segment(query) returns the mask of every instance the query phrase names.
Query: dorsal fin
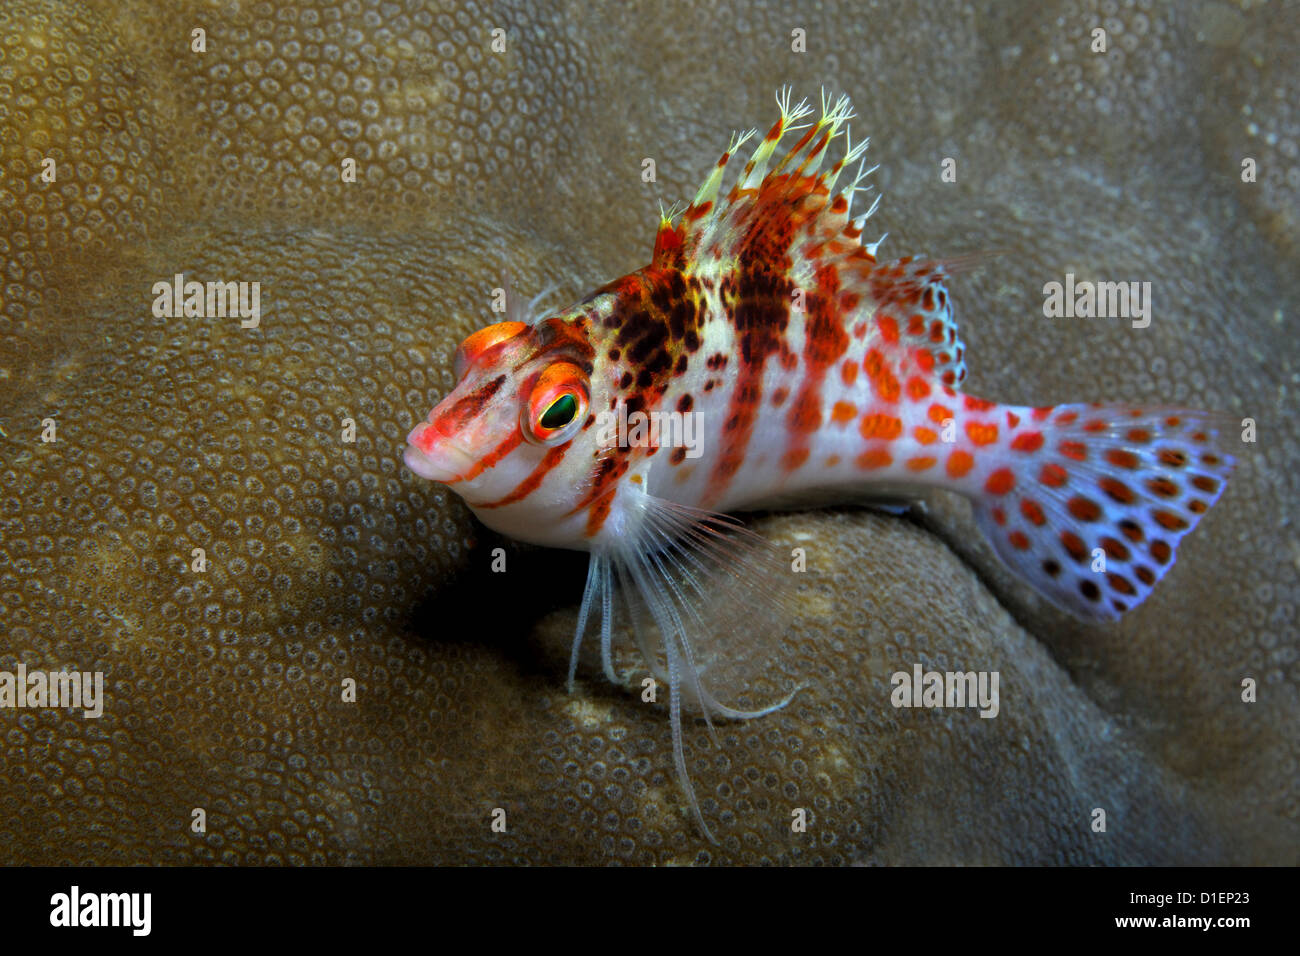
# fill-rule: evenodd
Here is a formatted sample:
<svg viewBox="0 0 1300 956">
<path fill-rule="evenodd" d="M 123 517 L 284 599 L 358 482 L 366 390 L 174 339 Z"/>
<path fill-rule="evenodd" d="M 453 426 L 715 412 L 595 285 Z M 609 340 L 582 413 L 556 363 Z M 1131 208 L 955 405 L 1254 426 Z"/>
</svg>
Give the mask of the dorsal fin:
<svg viewBox="0 0 1300 956">
<path fill-rule="evenodd" d="M 757 134 L 755 130 L 733 135 L 727 148 L 680 217 L 672 209 L 662 215 L 655 246 L 654 265 L 695 271 L 733 258 L 745 242 L 772 233 L 791 245 L 780 253 L 800 251 L 809 261 L 823 254 L 842 256 L 855 253 L 872 261 L 871 249 L 860 244 L 862 223 L 875 211 L 876 203 L 855 222 L 849 220 L 854 194 L 867 188 L 860 184 L 874 169 L 860 167 L 853 181 L 836 193 L 832 192 L 844 167 L 860 159 L 870 141 L 852 144 L 847 123 L 854 116 L 847 95 L 831 103 L 823 92 L 821 118 L 813 123 L 799 123 L 814 112 L 805 100 L 791 108 L 789 87 L 776 95 L 782 115 L 758 144 L 737 180 L 723 196 L 724 181 L 739 148 Z M 846 141 L 844 154 L 827 169 L 821 169 L 831 142 L 842 135 Z M 790 132 L 806 131 L 769 171 L 777 146 Z"/>
<path fill-rule="evenodd" d="M 834 188 L 844 167 L 860 159 L 869 141 L 853 144 L 847 122 L 854 116 L 847 96 L 830 102 L 823 91 L 820 120 L 800 124 L 814 112 L 805 101 L 791 108 L 788 87 L 777 94 L 781 116 L 761 141 L 723 200 L 723 184 L 737 150 L 756 134 L 753 130 L 735 135 L 688 207 L 678 216 L 673 208 L 662 215 L 654 253 L 654 266 L 692 272 L 731 269 L 737 260 L 754 256 L 787 262 L 782 271 L 798 288 L 816 288 L 822 270 L 834 269 L 846 326 L 873 322 L 882 342 L 881 361 L 896 373 L 911 368 L 943 385 L 958 388 L 966 376 L 964 354 L 946 285 L 950 265 L 962 267 L 967 259 L 940 261 L 909 257 L 882 263 L 875 254 L 884 237 L 864 245 L 861 240 L 865 220 L 875 212 L 880 197 L 858 219 L 851 219 L 854 194 L 869 189 L 860 184 L 873 170 L 861 163 L 852 182 L 836 192 Z M 829 144 L 842 134 L 845 140 L 844 156 L 823 170 Z M 777 147 L 787 135 L 802 130 L 804 134 L 774 163 Z"/>
</svg>

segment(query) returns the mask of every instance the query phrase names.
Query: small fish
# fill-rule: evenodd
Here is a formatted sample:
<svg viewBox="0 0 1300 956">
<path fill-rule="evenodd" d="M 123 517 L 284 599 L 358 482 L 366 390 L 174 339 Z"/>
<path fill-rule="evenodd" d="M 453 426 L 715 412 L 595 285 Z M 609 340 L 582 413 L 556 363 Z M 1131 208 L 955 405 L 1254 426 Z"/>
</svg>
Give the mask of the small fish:
<svg viewBox="0 0 1300 956">
<path fill-rule="evenodd" d="M 760 507 L 809 505 L 942 488 L 966 494 L 997 555 L 1053 604 L 1083 619 L 1113 620 L 1140 604 L 1173 564 L 1177 545 L 1221 494 L 1235 461 L 1224 448 L 1225 417 L 1181 408 L 1095 403 L 1036 407 L 1005 405 L 961 393 L 967 367 L 946 285 L 952 263 L 914 257 L 885 261 L 860 237 L 880 198 L 854 220 L 851 207 L 869 169 L 837 188 L 842 171 L 859 161 L 868 143 L 852 144 L 847 124 L 853 115 L 847 96 L 823 105 L 818 119 L 805 101 L 792 108 L 788 88 L 776 96 L 781 115 L 737 174 L 736 153 L 757 131 L 735 136 L 688 207 L 661 215 L 651 264 L 597 290 L 565 312 L 497 323 L 471 334 L 455 353 L 456 388 L 409 435 L 404 461 L 416 474 L 454 489 L 488 527 L 525 542 L 591 552 L 569 671 L 571 687 L 588 618 L 600 613 L 602 667 L 611 681 L 613 594 L 619 586 L 634 606 L 635 636 L 650 669 L 668 684 L 675 768 L 698 825 L 711 840 L 683 760 L 682 700 L 709 715 L 749 718 L 772 712 L 789 699 L 755 711 L 723 705 L 716 690 L 732 680 L 727 661 L 748 663 L 763 632 L 784 628 L 780 579 L 793 577 L 728 513 Z M 723 652 L 707 666 L 697 648 L 708 641 Z M 827 167 L 828 146 L 843 136 L 843 155 Z M 803 131 L 780 157 L 778 145 Z"/>
</svg>

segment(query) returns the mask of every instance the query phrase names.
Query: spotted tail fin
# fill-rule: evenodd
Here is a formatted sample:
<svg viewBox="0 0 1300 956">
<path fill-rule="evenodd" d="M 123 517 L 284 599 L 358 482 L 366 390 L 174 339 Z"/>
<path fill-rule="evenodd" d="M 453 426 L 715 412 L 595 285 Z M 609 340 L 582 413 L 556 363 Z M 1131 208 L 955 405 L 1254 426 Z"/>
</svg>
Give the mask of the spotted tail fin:
<svg viewBox="0 0 1300 956">
<path fill-rule="evenodd" d="M 978 520 L 1002 559 L 1055 604 L 1081 618 L 1114 620 L 1141 603 L 1173 564 L 1178 543 L 1220 497 L 1236 460 L 1226 450 L 1233 423 L 1223 416 L 1181 409 L 1138 409 L 1131 406 L 1073 404 L 1047 409 L 1024 409 L 1026 426 L 987 459 L 975 497 Z"/>
</svg>

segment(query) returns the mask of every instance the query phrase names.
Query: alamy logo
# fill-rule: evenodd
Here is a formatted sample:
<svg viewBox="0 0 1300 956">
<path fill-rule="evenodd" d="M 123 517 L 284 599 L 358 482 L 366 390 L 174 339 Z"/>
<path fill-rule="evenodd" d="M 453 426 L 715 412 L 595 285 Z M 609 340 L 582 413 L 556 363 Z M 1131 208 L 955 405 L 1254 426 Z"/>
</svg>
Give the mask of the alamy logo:
<svg viewBox="0 0 1300 956">
<path fill-rule="evenodd" d="M 28 672 L 24 664 L 19 664 L 16 672 L 0 671 L 0 708 L 84 708 L 84 718 L 100 718 L 103 711 L 103 672 L 34 671 Z"/>
<path fill-rule="evenodd" d="M 915 664 L 912 672 L 900 671 L 893 674 L 891 679 L 894 689 L 891 694 L 891 703 L 896 707 L 950 708 L 954 707 L 979 708 L 979 716 L 983 718 L 995 718 L 999 711 L 999 672 L 923 672 L 921 664 Z"/>
<path fill-rule="evenodd" d="M 597 442 L 603 447 L 680 447 L 686 449 L 685 458 L 694 459 L 701 457 L 702 416 L 698 412 L 662 411 L 645 412 L 637 410 L 629 413 L 624 404 L 619 403 L 615 411 L 602 411 L 597 416 Z"/>
<path fill-rule="evenodd" d="M 155 296 L 152 311 L 156 317 L 174 318 L 178 317 L 213 318 L 240 317 L 242 328 L 257 328 L 260 322 L 260 282 L 185 281 L 183 272 L 174 275 L 172 282 L 160 281 L 154 284 L 151 291 Z"/>
<path fill-rule="evenodd" d="M 1151 322 L 1151 282 L 1107 282 L 1075 281 L 1074 273 L 1067 273 L 1064 284 L 1054 281 L 1046 283 L 1043 288 L 1044 299 L 1043 314 L 1049 318 L 1092 318 L 1132 318 L 1132 328 L 1146 328 Z"/>
<path fill-rule="evenodd" d="M 55 927 L 131 927 L 134 936 L 148 936 L 151 929 L 151 893 L 81 893 L 78 885 L 73 885 L 68 893 L 56 893 L 51 898 L 50 924 Z"/>
</svg>

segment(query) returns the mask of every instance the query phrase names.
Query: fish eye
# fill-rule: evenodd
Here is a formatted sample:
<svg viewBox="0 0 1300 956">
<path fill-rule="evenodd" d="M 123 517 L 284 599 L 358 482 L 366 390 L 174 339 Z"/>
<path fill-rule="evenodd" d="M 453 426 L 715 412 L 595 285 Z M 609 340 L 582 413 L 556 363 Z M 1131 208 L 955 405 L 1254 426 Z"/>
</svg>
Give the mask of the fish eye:
<svg viewBox="0 0 1300 956">
<path fill-rule="evenodd" d="M 552 403 L 543 414 L 539 420 L 540 425 L 547 429 L 559 429 L 570 423 L 576 415 L 578 404 L 576 397 L 572 393 L 563 395 Z"/>
<path fill-rule="evenodd" d="M 581 426 L 586 414 L 589 397 L 587 376 L 576 366 L 567 362 L 559 362 L 549 367 L 541 373 L 522 412 L 521 423 L 524 437 L 532 443 L 551 445 L 558 445 L 571 439 Z"/>
</svg>

